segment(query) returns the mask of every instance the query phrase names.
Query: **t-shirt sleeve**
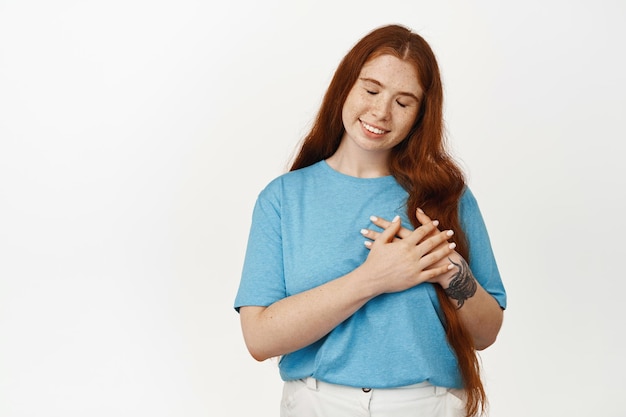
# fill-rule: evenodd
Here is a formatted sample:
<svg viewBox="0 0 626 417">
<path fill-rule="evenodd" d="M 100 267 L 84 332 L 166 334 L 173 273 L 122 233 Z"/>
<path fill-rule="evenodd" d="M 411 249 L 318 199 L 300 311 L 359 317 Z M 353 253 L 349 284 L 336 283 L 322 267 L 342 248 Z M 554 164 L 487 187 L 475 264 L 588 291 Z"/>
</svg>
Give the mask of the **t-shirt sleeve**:
<svg viewBox="0 0 626 417">
<path fill-rule="evenodd" d="M 238 311 L 240 306 L 267 306 L 286 296 L 284 274 L 282 242 L 281 231 L 280 190 L 277 183 L 273 183 L 260 193 L 255 204 L 241 278 L 238 291 L 235 300 L 234 307 Z"/>
<path fill-rule="evenodd" d="M 483 218 L 476 200 L 470 189 L 466 188 L 460 202 L 460 217 L 461 225 L 466 235 L 469 246 L 469 266 L 473 274 L 482 287 L 494 297 L 502 308 L 506 308 L 507 299 L 506 294 L 492 248 L 487 230 Z"/>
</svg>

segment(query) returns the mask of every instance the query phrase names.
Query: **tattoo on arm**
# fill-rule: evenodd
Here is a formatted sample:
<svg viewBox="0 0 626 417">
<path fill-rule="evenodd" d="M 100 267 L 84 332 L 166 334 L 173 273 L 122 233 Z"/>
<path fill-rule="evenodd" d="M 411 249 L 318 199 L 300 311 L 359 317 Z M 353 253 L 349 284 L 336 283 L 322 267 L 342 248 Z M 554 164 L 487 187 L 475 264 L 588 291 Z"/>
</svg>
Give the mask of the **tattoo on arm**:
<svg viewBox="0 0 626 417">
<path fill-rule="evenodd" d="M 456 266 L 458 270 L 456 274 L 453 275 L 448 288 L 444 290 L 447 296 L 457 301 L 457 305 L 459 309 L 462 307 L 465 301 L 473 296 L 477 289 L 477 284 L 473 274 L 472 274 L 466 261 L 462 259 L 459 263 L 455 263 L 450 258 L 450 262 Z"/>
</svg>

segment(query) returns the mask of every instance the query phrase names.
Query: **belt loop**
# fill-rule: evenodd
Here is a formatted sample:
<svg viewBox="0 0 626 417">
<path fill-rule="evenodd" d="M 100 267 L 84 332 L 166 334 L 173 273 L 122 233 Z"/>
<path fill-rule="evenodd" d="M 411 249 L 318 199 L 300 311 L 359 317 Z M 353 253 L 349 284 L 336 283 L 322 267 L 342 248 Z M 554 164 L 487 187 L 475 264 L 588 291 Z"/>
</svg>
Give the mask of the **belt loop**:
<svg viewBox="0 0 626 417">
<path fill-rule="evenodd" d="M 440 396 L 446 394 L 448 391 L 447 387 L 435 386 L 435 396 Z"/>
<path fill-rule="evenodd" d="M 311 377 L 307 377 L 306 380 L 306 384 L 309 389 L 316 391 L 318 390 L 318 386 L 317 381 L 315 378 Z"/>
</svg>

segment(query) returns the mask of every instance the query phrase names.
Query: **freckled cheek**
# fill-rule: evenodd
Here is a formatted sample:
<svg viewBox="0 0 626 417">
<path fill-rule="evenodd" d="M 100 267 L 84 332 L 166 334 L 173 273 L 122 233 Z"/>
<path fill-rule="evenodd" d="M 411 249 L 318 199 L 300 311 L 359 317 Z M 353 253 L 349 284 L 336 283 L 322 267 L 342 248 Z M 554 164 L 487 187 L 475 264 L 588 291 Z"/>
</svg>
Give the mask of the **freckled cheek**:
<svg viewBox="0 0 626 417">
<path fill-rule="evenodd" d="M 361 100 L 354 100 L 346 101 L 342 110 L 342 118 L 344 122 L 354 121 L 363 115 L 367 113 L 368 109 L 368 105 Z"/>
<path fill-rule="evenodd" d="M 405 115 L 401 115 L 404 117 L 400 117 L 396 118 L 396 126 L 401 129 L 404 134 L 408 134 L 414 122 L 415 118 L 413 117 L 408 117 Z"/>
<path fill-rule="evenodd" d="M 351 108 L 344 106 L 342 110 L 342 121 L 345 127 L 350 124 L 352 119 L 354 118 L 353 115 Z"/>
</svg>

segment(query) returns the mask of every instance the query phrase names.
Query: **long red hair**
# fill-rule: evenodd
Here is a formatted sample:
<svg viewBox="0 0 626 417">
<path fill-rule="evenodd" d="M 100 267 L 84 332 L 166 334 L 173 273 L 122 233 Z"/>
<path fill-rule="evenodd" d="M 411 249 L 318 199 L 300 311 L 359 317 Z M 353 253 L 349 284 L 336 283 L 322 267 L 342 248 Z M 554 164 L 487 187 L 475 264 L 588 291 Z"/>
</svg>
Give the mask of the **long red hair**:
<svg viewBox="0 0 626 417">
<path fill-rule="evenodd" d="M 308 166 L 332 156 L 338 148 L 344 132 L 342 117 L 342 107 L 364 64 L 374 58 L 384 54 L 389 54 L 413 64 L 417 70 L 418 80 L 424 92 L 418 114 L 409 135 L 391 151 L 389 171 L 408 192 L 407 213 L 415 228 L 419 226 L 415 213 L 417 208 L 421 208 L 431 217 L 439 220 L 441 228 L 455 230 L 456 250 L 469 262 L 468 245 L 459 221 L 458 210 L 459 200 L 465 186 L 465 176 L 446 150 L 443 117 L 443 91 L 439 69 L 432 49 L 422 37 L 399 25 L 388 25 L 374 30 L 361 39 L 347 54 L 340 63 L 327 90 L 312 128 L 303 141 L 289 170 L 294 170 Z M 440 286 L 436 285 L 437 295 L 444 314 L 447 338 L 456 355 L 467 398 L 465 414 L 469 417 L 485 412 L 486 396 L 480 376 L 480 366 L 472 338 L 464 327 L 453 304 Z"/>
</svg>

